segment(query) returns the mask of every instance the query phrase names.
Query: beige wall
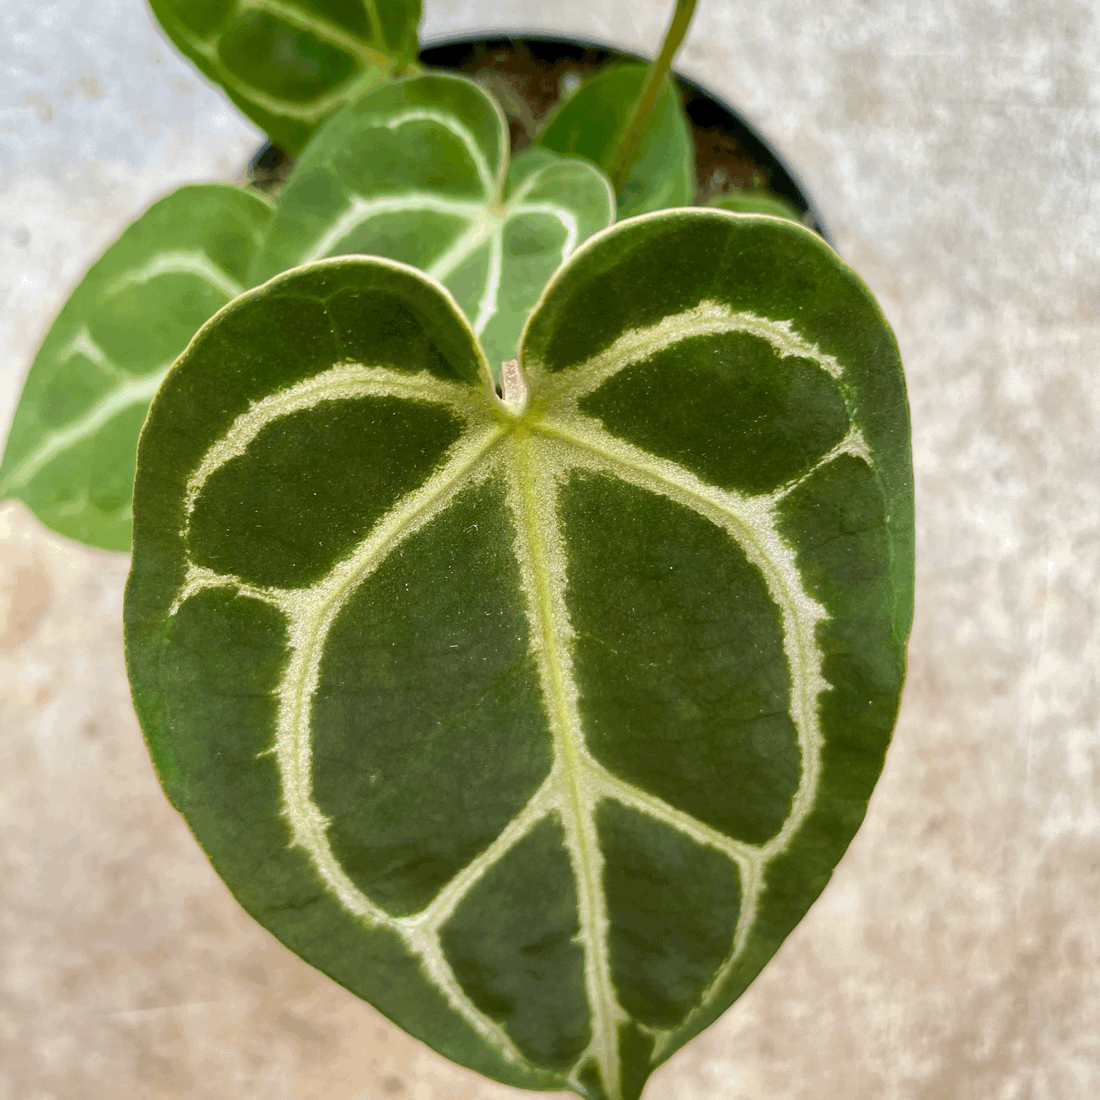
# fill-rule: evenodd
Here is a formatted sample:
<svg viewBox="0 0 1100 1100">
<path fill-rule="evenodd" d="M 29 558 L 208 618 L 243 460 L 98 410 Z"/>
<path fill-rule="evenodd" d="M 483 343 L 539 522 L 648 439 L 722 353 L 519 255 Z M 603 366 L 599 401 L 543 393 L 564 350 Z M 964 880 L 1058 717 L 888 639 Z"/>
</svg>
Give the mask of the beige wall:
<svg viewBox="0 0 1100 1100">
<path fill-rule="evenodd" d="M 912 402 L 918 497 L 918 600 L 903 715 L 868 820 L 820 901 L 744 999 L 654 1077 L 646 1097 L 691 1100 L 1091 1100 L 1100 1095 L 1100 627 L 1100 26 L 1094 4 L 1072 0 L 704 0 L 680 66 L 738 103 L 790 158 L 821 205 L 841 251 L 878 295 L 903 347 Z M 4 1100 L 381 1100 L 522 1097 L 447 1064 L 287 953 L 237 908 L 156 786 L 129 703 L 118 626 L 127 560 L 50 536 L 19 505 L 0 506 L 0 1097 Z M 154 197 L 184 181 L 236 176 L 257 136 L 159 40 L 138 0 L 7 0 L 0 13 L 0 425 L 5 430 L 27 365 L 48 322 L 90 260 Z M 666 17 L 666 0 L 427 0 L 429 33 L 495 26 L 560 28 L 650 50 Z"/>
</svg>

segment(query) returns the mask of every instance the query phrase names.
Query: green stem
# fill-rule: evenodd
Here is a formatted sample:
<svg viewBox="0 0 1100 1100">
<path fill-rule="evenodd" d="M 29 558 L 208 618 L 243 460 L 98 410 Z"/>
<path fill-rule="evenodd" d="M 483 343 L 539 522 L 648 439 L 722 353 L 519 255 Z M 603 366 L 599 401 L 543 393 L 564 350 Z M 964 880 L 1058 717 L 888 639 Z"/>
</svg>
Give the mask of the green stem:
<svg viewBox="0 0 1100 1100">
<path fill-rule="evenodd" d="M 660 52 L 650 65 L 642 88 L 628 124 L 610 166 L 608 173 L 616 194 L 620 192 L 637 157 L 642 137 L 653 111 L 665 77 L 689 27 L 698 0 L 676 0 L 675 9 Z"/>
</svg>

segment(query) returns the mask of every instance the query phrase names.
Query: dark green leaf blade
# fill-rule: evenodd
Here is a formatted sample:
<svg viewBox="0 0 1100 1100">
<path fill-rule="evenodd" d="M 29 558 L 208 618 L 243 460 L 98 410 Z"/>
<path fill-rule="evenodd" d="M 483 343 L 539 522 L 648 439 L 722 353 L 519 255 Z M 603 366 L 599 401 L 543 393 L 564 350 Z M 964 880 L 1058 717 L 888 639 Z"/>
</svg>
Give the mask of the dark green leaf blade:
<svg viewBox="0 0 1100 1100">
<path fill-rule="evenodd" d="M 249 263 L 271 215 L 271 202 L 252 192 L 226 184 L 188 185 L 160 200 L 135 221 L 89 270 L 52 325 L 29 371 L 0 465 L 0 497 L 17 496 L 47 525 L 66 536 L 109 549 L 130 549 L 130 502 L 137 438 L 148 404 L 162 377 L 202 323 L 245 288 Z"/>
<path fill-rule="evenodd" d="M 911 608 L 912 494 L 904 386 L 893 336 L 865 287 L 813 233 L 780 219 L 690 209 L 634 218 L 590 239 L 550 282 L 520 341 L 526 384 L 509 372 L 499 398 L 466 319 L 444 289 L 408 267 L 357 257 L 304 266 L 237 300 L 209 323 L 165 382 L 150 413 L 139 453 L 134 560 L 126 601 L 128 663 L 137 707 L 162 782 L 238 898 L 284 942 L 445 1054 L 502 1081 L 534 1088 L 568 1088 L 593 1100 L 637 1100 L 650 1072 L 740 995 L 822 889 L 864 815 L 896 718 Z M 325 462 L 347 499 L 341 509 L 323 480 Z M 223 387 L 225 412 L 208 412 Z"/>
<path fill-rule="evenodd" d="M 591 239 L 549 285 L 520 343 L 540 430 L 574 448 L 579 472 L 563 483 L 559 513 L 578 568 L 565 602 L 577 637 L 574 659 L 588 746 L 601 765 L 630 781 L 631 793 L 617 798 L 701 844 L 722 850 L 741 875 L 741 908 L 731 916 L 732 946 L 702 997 L 657 1033 L 651 1069 L 719 1015 L 749 984 L 822 889 L 864 815 L 896 719 L 912 613 L 913 513 L 908 411 L 896 343 L 869 291 L 825 244 L 801 226 L 767 217 L 685 209 L 633 219 Z M 691 951 L 670 947 L 657 915 L 638 924 L 612 912 L 608 971 L 631 997 L 618 926 L 627 919 L 628 943 L 663 942 L 671 955 L 663 968 L 688 968 Z M 734 558 L 707 546 L 721 530 L 744 554 L 740 580 L 731 570 Z M 693 556 L 697 588 L 675 593 Z M 615 514 L 615 535 L 598 533 L 594 516 Z M 683 895 L 703 872 L 698 857 L 679 887 Z M 723 611 L 712 603 L 725 591 L 742 607 Z M 653 842 L 652 860 L 667 852 L 672 838 Z M 656 637 L 668 640 L 676 656 L 654 650 Z M 709 723 L 711 741 L 696 735 Z"/>
<path fill-rule="evenodd" d="M 264 248 L 252 267 L 254 283 L 305 262 L 345 254 L 375 254 L 417 266 L 443 282 L 459 301 L 494 366 L 515 356 L 519 333 L 544 284 L 575 247 L 613 220 L 613 201 L 607 179 L 593 166 L 539 149 L 530 150 L 508 165 L 506 124 L 497 104 L 474 82 L 446 74 L 428 74 L 375 89 L 334 116 L 308 145 L 284 189 Z"/>
<path fill-rule="evenodd" d="M 288 153 L 298 153 L 324 119 L 343 104 L 402 69 L 417 56 L 421 0 L 202 0 L 150 0 L 153 12 L 175 45 L 209 78 L 222 86 L 236 105 Z"/>
<path fill-rule="evenodd" d="M 629 64 L 601 71 L 583 82 L 549 119 L 538 138 L 539 145 L 564 155 L 585 157 L 607 172 L 629 121 L 631 110 L 642 88 L 647 68 L 640 64 Z M 694 149 L 680 98 L 671 80 L 666 80 L 643 137 L 638 156 L 617 199 L 619 219 L 691 203 L 695 192 Z"/>
<path fill-rule="evenodd" d="M 527 1061 L 496 1022 L 477 1008 L 453 978 L 438 946 L 438 932 L 403 917 L 482 851 L 545 778 L 551 755 L 509 547 L 511 522 L 499 486 L 486 483 L 484 465 L 503 435 L 482 352 L 452 298 L 412 268 L 376 259 L 327 260 L 284 275 L 235 300 L 203 329 L 164 382 L 143 431 L 138 464 L 134 558 L 126 602 L 127 657 L 137 710 L 164 788 L 243 905 L 296 951 L 451 1057 L 504 1081 L 535 1088 L 560 1087 L 561 1078 Z M 319 449 L 349 507 L 335 508 L 312 475 Z M 265 501 L 282 502 L 294 519 L 281 531 L 256 510 Z M 364 625 L 376 639 L 371 657 L 360 649 Z M 410 836 L 403 813 L 412 808 L 420 823 Z M 441 774 L 457 780 L 449 793 L 437 787 Z M 432 630 L 423 635 L 424 607 L 431 607 Z M 449 898 L 432 904 L 446 916 Z"/>
</svg>

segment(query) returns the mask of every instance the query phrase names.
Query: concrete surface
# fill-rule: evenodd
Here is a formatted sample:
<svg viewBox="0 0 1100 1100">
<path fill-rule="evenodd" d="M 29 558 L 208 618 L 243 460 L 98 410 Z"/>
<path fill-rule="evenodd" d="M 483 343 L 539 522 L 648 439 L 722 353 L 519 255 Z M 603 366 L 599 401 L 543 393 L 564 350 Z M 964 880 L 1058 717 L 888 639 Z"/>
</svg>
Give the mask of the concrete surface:
<svg viewBox="0 0 1100 1100">
<path fill-rule="evenodd" d="M 1094 5 L 1076 0 L 703 0 L 680 67 L 736 101 L 788 155 L 818 200 L 842 252 L 876 292 L 900 339 L 912 396 L 918 495 L 918 606 L 902 720 L 867 822 L 823 897 L 752 989 L 711 1030 L 657 1072 L 646 1097 L 690 1100 L 1091 1100 L 1100 1095 L 1100 707 L 1098 689 L 1100 574 L 1100 26 Z M 237 909 L 154 781 L 127 698 L 119 623 L 126 557 L 87 550 L 47 533 L 18 505 L 0 508 L 0 1095 L 1 1100 L 432 1100 L 523 1096 L 451 1066 L 291 956 Z M 158 195 L 184 181 L 236 177 L 258 135 L 162 41 L 138 0 L 6 0 L 0 18 L 0 425 L 4 431 L 36 343 L 80 274 L 122 227 Z M 426 0 L 428 33 L 495 27 L 560 29 L 651 50 L 667 18 L 667 0 Z"/>
</svg>

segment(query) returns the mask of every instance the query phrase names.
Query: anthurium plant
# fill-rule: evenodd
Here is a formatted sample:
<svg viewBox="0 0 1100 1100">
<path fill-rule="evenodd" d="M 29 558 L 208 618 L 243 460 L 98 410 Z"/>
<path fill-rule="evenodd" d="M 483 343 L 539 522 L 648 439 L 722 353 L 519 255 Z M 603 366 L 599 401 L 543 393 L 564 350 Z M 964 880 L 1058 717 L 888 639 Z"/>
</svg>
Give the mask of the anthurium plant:
<svg viewBox="0 0 1100 1100">
<path fill-rule="evenodd" d="M 244 908 L 294 951 L 448 1057 L 506 1083 L 606 1100 L 637 1100 L 651 1071 L 724 1011 L 752 981 L 823 888 L 863 818 L 896 718 L 912 609 L 913 519 L 908 413 L 896 341 L 868 289 L 827 244 L 768 197 L 727 195 L 712 208 L 694 208 L 691 145 L 668 68 L 695 5 L 680 1 L 656 62 L 596 72 L 553 111 L 530 148 L 512 157 L 502 107 L 475 81 L 418 67 L 415 0 L 152 1 L 177 45 L 298 160 L 277 200 L 225 183 L 185 187 L 152 206 L 93 266 L 53 325 L 31 370 L 0 469 L 0 485 L 63 534 L 134 553 L 125 607 L 127 657 L 136 708 L 164 789 Z"/>
</svg>

